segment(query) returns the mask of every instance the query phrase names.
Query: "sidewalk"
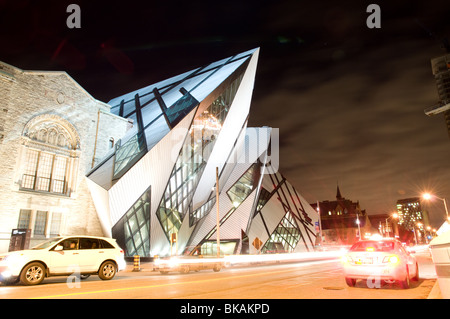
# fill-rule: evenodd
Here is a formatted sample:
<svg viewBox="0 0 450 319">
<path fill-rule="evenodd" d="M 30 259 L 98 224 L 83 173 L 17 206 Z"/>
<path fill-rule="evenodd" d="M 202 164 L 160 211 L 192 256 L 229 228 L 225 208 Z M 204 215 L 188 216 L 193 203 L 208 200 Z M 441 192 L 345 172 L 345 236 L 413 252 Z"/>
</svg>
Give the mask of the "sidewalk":
<svg viewBox="0 0 450 319">
<path fill-rule="evenodd" d="M 438 282 L 438 280 L 437 279 L 431 291 L 427 298 L 428 299 L 443 299 L 441 293 Z"/>
<path fill-rule="evenodd" d="M 153 262 L 141 262 L 140 265 L 140 272 L 148 272 L 148 271 L 152 272 L 153 270 Z M 128 272 L 133 272 L 134 268 L 134 263 L 132 262 L 127 262 L 126 269 L 123 271 Z"/>
</svg>

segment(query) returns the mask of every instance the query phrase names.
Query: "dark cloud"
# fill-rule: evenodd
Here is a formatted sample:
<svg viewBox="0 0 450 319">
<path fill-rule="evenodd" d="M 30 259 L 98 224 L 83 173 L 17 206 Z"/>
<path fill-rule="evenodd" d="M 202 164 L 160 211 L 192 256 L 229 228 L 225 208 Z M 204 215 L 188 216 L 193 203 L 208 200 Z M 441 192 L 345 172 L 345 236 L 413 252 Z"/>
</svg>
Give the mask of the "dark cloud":
<svg viewBox="0 0 450 319">
<path fill-rule="evenodd" d="M 280 141 L 281 171 L 291 179 L 309 201 L 333 199 L 338 181 L 345 197 L 360 201 L 361 205 L 371 213 L 385 213 L 394 211 L 397 199 L 418 196 L 424 191 L 439 190 L 441 195 L 450 193 L 450 171 L 448 162 L 450 148 L 443 117 L 427 118 L 422 110 L 437 101 L 437 94 L 430 68 L 430 56 L 442 53 L 435 48 L 427 46 L 427 41 L 408 41 L 381 46 L 369 51 L 361 51 L 351 59 L 344 58 L 334 65 L 316 70 L 300 65 L 294 67 L 279 80 L 278 89 L 255 100 L 252 106 L 253 121 L 280 128 Z M 430 211 L 433 223 L 442 220 L 444 208 L 434 205 Z"/>
</svg>

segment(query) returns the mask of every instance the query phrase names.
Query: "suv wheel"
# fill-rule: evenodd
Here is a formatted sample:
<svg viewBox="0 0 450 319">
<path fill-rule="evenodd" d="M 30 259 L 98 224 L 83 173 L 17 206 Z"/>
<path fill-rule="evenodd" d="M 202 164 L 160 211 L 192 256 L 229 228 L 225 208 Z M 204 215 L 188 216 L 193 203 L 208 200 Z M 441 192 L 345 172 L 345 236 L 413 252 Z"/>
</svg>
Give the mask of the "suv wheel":
<svg viewBox="0 0 450 319">
<path fill-rule="evenodd" d="M 117 271 L 117 267 L 114 261 L 105 261 L 100 267 L 98 274 L 99 278 L 103 280 L 108 280 L 113 279 Z"/>
<path fill-rule="evenodd" d="M 34 262 L 25 266 L 20 275 L 20 280 L 22 284 L 27 285 L 37 285 L 41 283 L 44 279 L 45 277 L 45 268 L 43 264 L 38 262 Z"/>
</svg>

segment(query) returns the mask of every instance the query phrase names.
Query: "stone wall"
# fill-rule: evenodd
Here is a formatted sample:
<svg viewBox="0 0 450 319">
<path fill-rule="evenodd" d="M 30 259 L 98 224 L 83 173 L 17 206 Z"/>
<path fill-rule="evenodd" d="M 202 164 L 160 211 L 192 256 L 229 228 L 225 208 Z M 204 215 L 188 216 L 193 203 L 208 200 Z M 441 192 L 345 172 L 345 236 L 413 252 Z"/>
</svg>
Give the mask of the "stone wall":
<svg viewBox="0 0 450 319">
<path fill-rule="evenodd" d="M 17 228 L 20 210 L 32 210 L 30 228 L 33 228 L 37 211 L 48 211 L 46 230 L 44 235 L 32 235 L 32 245 L 49 237 L 53 212 L 62 213 L 60 235 L 82 234 L 87 235 L 103 235 L 93 202 L 85 180 L 85 174 L 111 150 L 111 141 L 118 141 L 132 125 L 128 120 L 109 113 L 110 106 L 93 98 L 65 72 L 24 71 L 0 61 L 0 224 L 0 253 L 8 250 L 11 229 Z M 65 128 L 77 141 L 77 146 L 72 149 L 63 151 L 69 153 L 70 169 L 71 191 L 63 195 L 54 194 L 50 192 L 40 192 L 33 190 L 24 190 L 21 186 L 24 168 L 27 160 L 27 147 L 38 145 L 47 146 L 27 136 L 26 128 L 33 120 L 42 119 L 55 122 Z"/>
</svg>

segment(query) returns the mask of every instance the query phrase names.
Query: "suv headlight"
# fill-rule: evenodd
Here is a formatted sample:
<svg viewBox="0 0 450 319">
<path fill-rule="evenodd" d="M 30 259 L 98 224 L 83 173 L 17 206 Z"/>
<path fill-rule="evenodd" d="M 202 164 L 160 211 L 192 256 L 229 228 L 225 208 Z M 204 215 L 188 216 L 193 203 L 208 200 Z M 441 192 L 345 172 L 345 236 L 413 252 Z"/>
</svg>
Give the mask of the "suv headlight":
<svg viewBox="0 0 450 319">
<path fill-rule="evenodd" d="M 14 254 L 10 255 L 7 255 L 2 257 L 1 262 L 7 265 L 11 265 L 20 262 L 21 259 L 23 258 L 22 255 L 19 255 Z"/>
</svg>

